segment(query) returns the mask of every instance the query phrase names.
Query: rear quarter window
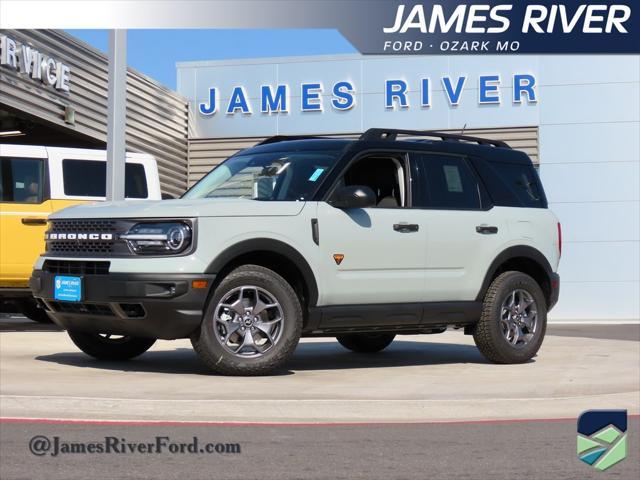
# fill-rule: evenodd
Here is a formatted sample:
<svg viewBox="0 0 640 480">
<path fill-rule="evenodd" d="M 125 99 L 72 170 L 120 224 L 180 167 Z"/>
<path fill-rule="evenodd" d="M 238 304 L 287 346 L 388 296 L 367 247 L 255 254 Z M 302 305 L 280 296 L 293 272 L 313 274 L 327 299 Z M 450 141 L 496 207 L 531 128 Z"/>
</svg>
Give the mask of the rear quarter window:
<svg viewBox="0 0 640 480">
<path fill-rule="evenodd" d="M 62 160 L 63 176 L 63 186 L 65 195 L 71 196 L 106 197 L 106 162 L 69 159 Z M 125 167 L 125 198 L 148 198 L 148 192 L 144 166 L 136 163 L 127 163 Z"/>
<path fill-rule="evenodd" d="M 532 164 L 501 162 L 503 161 L 478 160 L 475 164 L 496 206 L 512 206 L 530 208 L 547 208 L 546 200 L 538 174 Z"/>
</svg>

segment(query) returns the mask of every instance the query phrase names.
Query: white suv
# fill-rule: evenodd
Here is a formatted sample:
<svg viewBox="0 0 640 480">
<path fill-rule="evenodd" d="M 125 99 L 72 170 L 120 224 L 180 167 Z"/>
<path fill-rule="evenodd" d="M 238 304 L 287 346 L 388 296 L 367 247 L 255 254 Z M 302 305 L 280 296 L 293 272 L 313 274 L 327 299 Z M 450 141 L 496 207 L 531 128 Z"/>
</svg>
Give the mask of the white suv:
<svg viewBox="0 0 640 480">
<path fill-rule="evenodd" d="M 214 371 L 225 374 L 253 375 L 265 373 L 283 364 L 292 355 L 301 336 L 335 336 L 343 346 L 357 352 L 377 352 L 389 345 L 397 334 L 441 333 L 449 326 L 464 328 L 488 359 L 501 363 L 525 362 L 537 353 L 545 335 L 547 311 L 557 302 L 559 287 L 557 269 L 561 251 L 560 224 L 549 210 L 540 180 L 528 156 L 500 142 L 443 133 L 374 129 L 355 139 L 273 137 L 232 157 L 214 169 L 180 199 L 159 202 L 109 203 L 73 207 L 52 215 L 46 235 L 47 251 L 36 263 L 30 286 L 43 307 L 85 353 L 100 359 L 129 359 L 144 352 L 158 339 L 190 338 L 197 354 Z"/>
</svg>

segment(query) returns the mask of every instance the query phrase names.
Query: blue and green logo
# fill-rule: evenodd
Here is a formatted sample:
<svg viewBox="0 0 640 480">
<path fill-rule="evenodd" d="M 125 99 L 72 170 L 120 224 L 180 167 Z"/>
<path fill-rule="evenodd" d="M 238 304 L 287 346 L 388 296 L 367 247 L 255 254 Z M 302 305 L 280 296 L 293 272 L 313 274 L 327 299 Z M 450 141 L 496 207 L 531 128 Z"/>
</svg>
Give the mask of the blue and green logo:
<svg viewBox="0 0 640 480">
<path fill-rule="evenodd" d="M 589 410 L 582 413 L 578 419 L 577 426 L 577 454 L 579 459 L 598 470 L 604 471 L 626 458 L 627 452 L 627 410 Z"/>
</svg>

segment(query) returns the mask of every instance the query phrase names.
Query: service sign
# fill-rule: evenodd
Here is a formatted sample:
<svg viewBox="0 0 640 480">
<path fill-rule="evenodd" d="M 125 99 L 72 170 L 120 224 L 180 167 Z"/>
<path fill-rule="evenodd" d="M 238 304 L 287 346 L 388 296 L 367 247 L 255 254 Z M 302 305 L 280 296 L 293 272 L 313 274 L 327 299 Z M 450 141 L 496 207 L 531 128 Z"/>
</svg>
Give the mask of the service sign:
<svg viewBox="0 0 640 480">
<path fill-rule="evenodd" d="M 69 66 L 54 58 L 46 55 L 26 44 L 21 44 L 8 36 L 4 35 L 0 35 L 0 66 L 17 71 L 19 74 L 62 92 L 70 93 L 70 76 L 71 74 Z"/>
</svg>

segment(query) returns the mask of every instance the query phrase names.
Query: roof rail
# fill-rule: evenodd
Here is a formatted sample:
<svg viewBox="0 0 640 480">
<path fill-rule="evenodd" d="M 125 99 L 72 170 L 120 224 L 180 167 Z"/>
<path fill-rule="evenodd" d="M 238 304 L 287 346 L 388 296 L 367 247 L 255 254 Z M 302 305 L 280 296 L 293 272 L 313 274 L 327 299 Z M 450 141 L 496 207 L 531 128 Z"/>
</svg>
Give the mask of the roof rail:
<svg viewBox="0 0 640 480">
<path fill-rule="evenodd" d="M 300 140 L 315 139 L 319 139 L 328 138 L 328 137 L 305 135 L 289 136 L 283 135 L 278 135 L 269 137 L 262 141 L 256 145 L 265 145 L 285 141 Z"/>
<path fill-rule="evenodd" d="M 373 141 L 377 140 L 388 141 L 396 141 L 398 134 L 402 134 L 419 137 L 429 137 L 438 138 L 442 141 L 447 141 L 458 142 L 463 141 L 476 143 L 482 145 L 487 145 L 504 148 L 511 148 L 507 143 L 497 140 L 492 140 L 476 137 L 436 131 L 424 131 L 410 130 L 394 129 L 370 128 L 360 136 L 359 140 L 364 140 Z"/>
</svg>

